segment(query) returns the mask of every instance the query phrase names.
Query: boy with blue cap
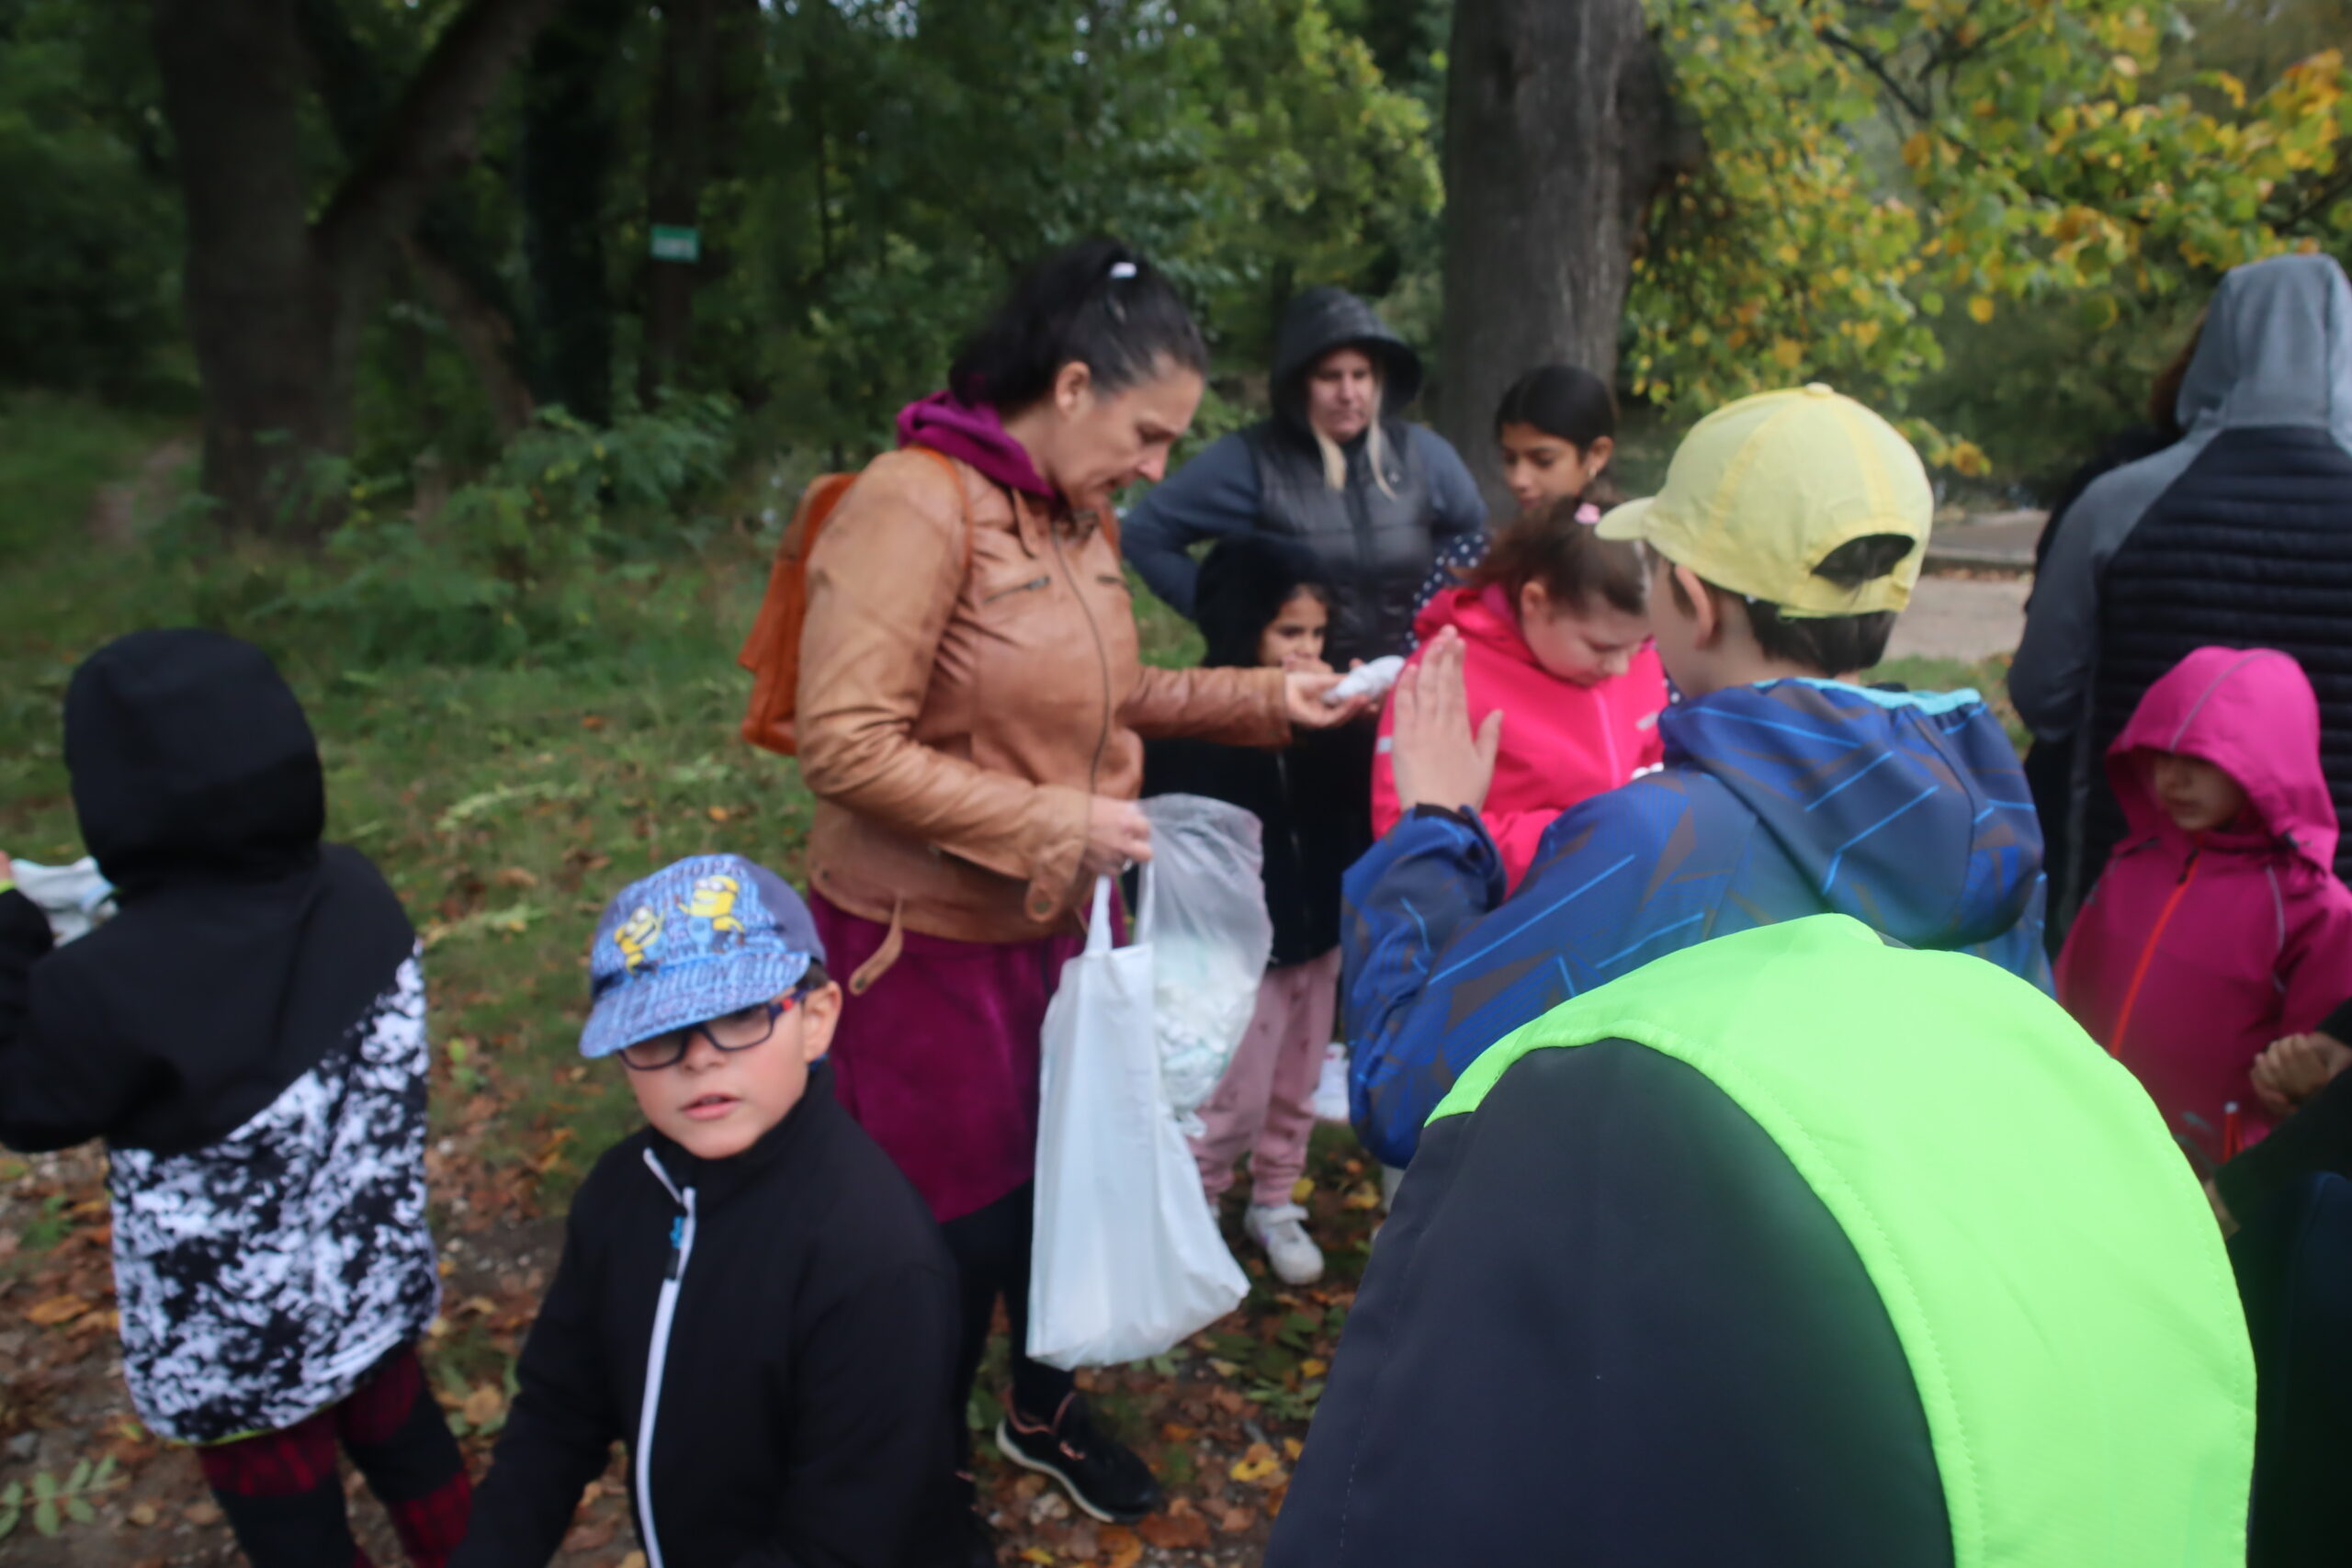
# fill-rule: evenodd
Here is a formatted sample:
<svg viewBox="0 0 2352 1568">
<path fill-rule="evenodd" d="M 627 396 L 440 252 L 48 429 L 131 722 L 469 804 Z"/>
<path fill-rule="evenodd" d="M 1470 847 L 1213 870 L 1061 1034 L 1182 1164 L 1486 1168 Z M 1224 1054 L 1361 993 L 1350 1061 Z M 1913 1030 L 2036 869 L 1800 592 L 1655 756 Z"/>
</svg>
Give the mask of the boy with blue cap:
<svg viewBox="0 0 2352 1568">
<path fill-rule="evenodd" d="M 605 910 L 591 950 L 593 1009 L 581 1043 L 585 1057 L 617 1057 L 650 1125 L 603 1156 L 573 1201 L 561 1262 L 518 1365 L 519 1391 L 454 1568 L 510 1568 L 549 1562 L 616 1438 L 627 1444 L 632 1507 L 649 1568 L 738 1568 L 816 1562 L 883 1568 L 943 1561 L 956 1538 L 949 1404 L 957 1329 L 955 1270 L 925 1206 L 903 1176 L 836 1103 L 825 1056 L 842 1002 L 805 905 L 774 873 L 733 854 L 684 860 L 624 889 Z"/>
</svg>

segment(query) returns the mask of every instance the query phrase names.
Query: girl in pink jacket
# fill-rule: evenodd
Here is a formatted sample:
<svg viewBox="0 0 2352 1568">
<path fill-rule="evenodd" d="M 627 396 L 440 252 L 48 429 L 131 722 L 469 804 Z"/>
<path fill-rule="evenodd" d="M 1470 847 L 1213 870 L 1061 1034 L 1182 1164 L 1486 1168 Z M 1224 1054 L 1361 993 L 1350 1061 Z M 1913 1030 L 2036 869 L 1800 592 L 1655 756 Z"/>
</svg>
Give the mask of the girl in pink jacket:
<svg viewBox="0 0 2352 1568">
<path fill-rule="evenodd" d="M 2193 652 L 2149 689 L 2107 757 L 2109 777 L 2129 827 L 2068 936 L 2056 969 L 2060 998 L 2078 1021 L 2140 1078 L 2177 1139 L 2207 1171 L 2268 1129 L 2247 1073 L 2273 1039 L 2312 1030 L 2352 988 L 2352 895 L 2331 872 L 2339 827 L 2320 763 L 2318 707 L 2309 681 L 2293 658 L 2276 650 L 2205 648 Z"/>
<path fill-rule="evenodd" d="M 1563 810 L 1659 764 L 1664 754 L 1656 719 L 1668 702 L 1664 671 L 1647 635 L 1645 567 L 1638 546 L 1597 537 L 1598 509 L 1573 497 L 1542 503 L 1506 525 L 1461 586 L 1435 595 L 1418 617 L 1416 663 L 1442 631 L 1451 626 L 1465 644 L 1464 678 L 1474 726 L 1498 708 L 1504 715 L 1496 774 L 1481 816 L 1500 852 L 1509 886 L 1515 888 L 1531 863 L 1543 833 Z M 1383 715 L 1374 783 L 1374 828 L 1384 835 L 1400 815 L 1389 753 L 1394 705 Z"/>
</svg>

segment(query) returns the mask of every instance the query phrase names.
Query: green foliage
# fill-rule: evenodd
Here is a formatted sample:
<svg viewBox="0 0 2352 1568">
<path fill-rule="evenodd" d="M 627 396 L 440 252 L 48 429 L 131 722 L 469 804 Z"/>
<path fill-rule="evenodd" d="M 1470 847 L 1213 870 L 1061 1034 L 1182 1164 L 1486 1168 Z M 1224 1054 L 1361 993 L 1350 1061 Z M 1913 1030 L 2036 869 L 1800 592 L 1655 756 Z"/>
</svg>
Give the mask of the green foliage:
<svg viewBox="0 0 2352 1568">
<path fill-rule="evenodd" d="M 1706 130 L 1708 170 L 1661 204 L 1651 251 L 1637 269 L 1629 365 L 1637 391 L 1701 407 L 1766 384 L 1826 378 L 1898 402 L 1944 359 L 1938 323 L 1957 314 L 1981 324 L 2028 304 L 2064 308 L 2092 334 L 2119 330 L 2164 301 L 2202 295 L 2229 266 L 2282 251 L 2352 245 L 2352 193 L 2343 158 L 2352 130 L 2352 77 L 2340 52 L 2324 49 L 2252 85 L 2217 69 L 2174 81 L 2189 36 L 2178 8 L 2152 0 L 1913 0 L 1893 6 L 1853 0 L 1654 0 L 1683 98 Z M 1975 445 L 1923 429 L 1931 456 L 1968 473 L 1986 466 Z"/>
<path fill-rule="evenodd" d="M 146 389 L 157 370 L 160 352 L 176 344 L 177 205 L 156 174 L 143 68 L 143 38 L 123 8 L 70 0 L 0 0 L 0 367 L 6 379 L 67 389 L 100 389 L 118 395 Z"/>
<path fill-rule="evenodd" d="M 96 1513 L 89 1498 L 123 1483 L 110 1454 L 102 1458 L 95 1466 L 86 1459 L 78 1461 L 62 1482 L 48 1471 L 34 1472 L 28 1491 L 23 1483 L 11 1480 L 0 1492 L 0 1540 L 12 1534 L 25 1517 L 28 1502 L 33 1527 L 42 1537 L 56 1537 L 68 1522 L 88 1525 L 96 1521 Z"/>
<path fill-rule="evenodd" d="M 547 411 L 481 475 L 433 502 L 414 477 L 356 475 L 347 460 L 320 461 L 305 505 L 333 499 L 347 509 L 322 558 L 252 550 L 210 560 L 210 525 L 200 520 L 184 524 L 177 541 L 186 556 L 194 616 L 275 646 L 300 645 L 356 668 L 569 660 L 688 611 L 695 594 L 664 570 L 680 547 L 707 541 L 718 525 L 707 519 L 682 524 L 726 479 L 733 409 L 719 397 L 676 397 L 656 413 L 629 414 L 609 430 L 594 429 L 557 410 Z M 635 610 L 615 624 L 604 588 L 615 581 L 628 589 Z"/>
</svg>

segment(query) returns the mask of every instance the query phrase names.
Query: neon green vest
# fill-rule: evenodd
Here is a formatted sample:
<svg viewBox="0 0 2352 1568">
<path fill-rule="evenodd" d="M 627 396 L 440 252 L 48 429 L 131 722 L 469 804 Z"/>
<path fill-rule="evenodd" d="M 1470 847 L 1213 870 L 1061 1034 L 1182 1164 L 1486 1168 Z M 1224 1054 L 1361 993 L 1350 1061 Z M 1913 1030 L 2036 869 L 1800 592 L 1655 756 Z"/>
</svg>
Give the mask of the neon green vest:
<svg viewBox="0 0 2352 1568">
<path fill-rule="evenodd" d="M 1708 1077 L 1772 1138 L 1846 1233 L 1883 1300 L 1916 1381 L 1941 1476 L 1958 1568 L 2211 1568 L 2242 1564 L 2254 1429 L 2254 1371 L 2223 1241 L 2198 1183 L 2138 1084 L 2037 989 L 1977 957 L 1896 949 L 1851 919 L 1827 915 L 1751 930 L 1682 951 L 1559 1007 L 1498 1043 L 1465 1072 L 1430 1120 L 1475 1111 L 1504 1072 L 1528 1052 L 1622 1037 L 1676 1058 Z"/>
</svg>

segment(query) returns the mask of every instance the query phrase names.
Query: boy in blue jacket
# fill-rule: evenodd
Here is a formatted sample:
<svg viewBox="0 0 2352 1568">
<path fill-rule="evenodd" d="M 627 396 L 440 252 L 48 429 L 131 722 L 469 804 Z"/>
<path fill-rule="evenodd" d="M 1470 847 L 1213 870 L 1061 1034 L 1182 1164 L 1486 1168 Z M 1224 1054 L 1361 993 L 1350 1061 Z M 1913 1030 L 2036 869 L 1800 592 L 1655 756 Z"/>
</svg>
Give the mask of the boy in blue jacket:
<svg viewBox="0 0 2352 1568">
<path fill-rule="evenodd" d="M 1846 913 L 1910 947 L 1972 952 L 2047 987 L 2041 836 L 2015 750 L 1977 693 L 1917 694 L 1860 686 L 1850 676 L 1877 663 L 1919 572 L 1934 507 L 1927 473 L 1910 445 L 1873 412 L 1821 386 L 1743 399 L 1702 421 L 1678 450 L 1660 495 L 1613 510 L 1599 525 L 1605 537 L 1645 540 L 1654 552 L 1650 612 L 1660 657 L 1683 700 L 1661 715 L 1664 770 L 1565 812 L 1545 835 L 1530 874 L 1508 900 L 1498 850 L 1478 818 L 1504 715 L 1473 735 L 1463 695 L 1460 645 L 1443 637 L 1399 691 L 1393 762 L 1406 817 L 1345 878 L 1344 1002 L 1354 1126 L 1378 1158 L 1406 1165 L 1434 1106 L 1486 1048 L 1564 1001 L 1674 951 L 1733 931 L 1822 913 Z"/>
</svg>

